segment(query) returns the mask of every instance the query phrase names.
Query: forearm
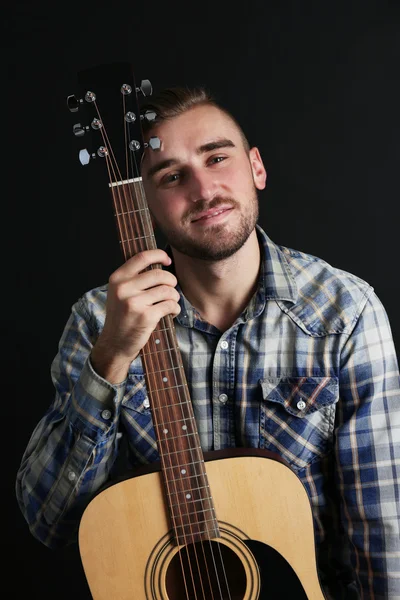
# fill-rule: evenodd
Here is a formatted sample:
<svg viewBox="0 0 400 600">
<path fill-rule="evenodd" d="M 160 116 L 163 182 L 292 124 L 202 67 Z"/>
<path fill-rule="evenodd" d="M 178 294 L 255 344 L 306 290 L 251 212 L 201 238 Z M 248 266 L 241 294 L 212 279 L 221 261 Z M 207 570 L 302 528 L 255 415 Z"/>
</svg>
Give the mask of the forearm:
<svg viewBox="0 0 400 600">
<path fill-rule="evenodd" d="M 112 386 L 95 374 L 88 360 L 68 399 L 63 399 L 57 394 L 52 408 L 40 422 L 34 432 L 23 457 L 17 478 L 17 498 L 22 512 L 29 525 L 32 534 L 49 547 L 59 546 L 67 543 L 76 530 L 71 520 L 71 511 L 75 512 L 72 521 L 79 519 L 79 507 L 84 507 L 86 497 L 91 496 L 107 480 L 116 456 L 117 444 L 116 436 L 119 417 L 119 407 L 124 389 L 123 383 L 119 386 Z"/>
<path fill-rule="evenodd" d="M 386 313 L 378 299 L 372 295 L 343 351 L 337 421 L 337 481 L 342 497 L 342 520 L 348 536 L 353 565 L 363 598 L 369 598 L 390 600 L 400 598 L 400 544 L 399 525 L 400 521 L 399 496 L 400 483 L 397 463 L 400 445 L 400 384 L 397 358 Z"/>
</svg>

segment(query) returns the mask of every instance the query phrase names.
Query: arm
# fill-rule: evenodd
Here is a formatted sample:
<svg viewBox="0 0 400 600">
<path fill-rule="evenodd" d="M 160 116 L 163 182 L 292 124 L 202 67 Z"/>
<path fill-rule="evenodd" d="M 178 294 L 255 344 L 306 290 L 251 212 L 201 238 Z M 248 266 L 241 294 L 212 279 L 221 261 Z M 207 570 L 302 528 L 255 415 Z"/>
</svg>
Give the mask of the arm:
<svg viewBox="0 0 400 600">
<path fill-rule="evenodd" d="M 106 316 L 103 328 L 98 337 L 97 327 L 91 327 L 88 309 L 88 294 L 75 304 L 60 341 L 58 354 L 53 362 L 51 371 L 56 393 L 53 403 L 35 429 L 23 457 L 17 476 L 16 491 L 18 502 L 33 535 L 49 547 L 56 547 L 76 538 L 77 527 L 84 508 L 93 495 L 108 479 L 117 455 L 117 428 L 129 365 L 145 345 L 160 319 L 168 314 L 180 314 L 179 293 L 175 288 L 177 281 L 173 274 L 158 268 L 146 270 L 154 264 L 170 265 L 171 259 L 164 251 L 157 249 L 140 252 L 128 260 L 111 275 L 107 291 Z"/>
<path fill-rule="evenodd" d="M 59 344 L 59 351 L 52 364 L 51 373 L 56 392 L 54 401 L 34 430 L 25 452 L 17 475 L 16 492 L 19 505 L 33 535 L 48 547 L 57 547 L 75 539 L 80 516 L 86 502 L 107 479 L 116 457 L 117 447 L 116 435 L 119 417 L 120 404 L 125 388 L 125 381 L 117 385 L 112 385 L 96 374 L 91 365 L 90 355 L 95 335 L 90 326 L 90 319 L 82 299 L 73 307 Z"/>
<path fill-rule="evenodd" d="M 351 556 L 362 598 L 371 600 L 400 598 L 400 463 L 400 384 L 397 358 L 387 315 L 379 299 L 372 293 L 358 318 L 357 322 L 342 351 L 340 378 L 340 398 L 338 410 L 336 458 L 337 462 L 336 476 L 342 502 L 341 507 L 342 522 L 349 539 Z"/>
</svg>

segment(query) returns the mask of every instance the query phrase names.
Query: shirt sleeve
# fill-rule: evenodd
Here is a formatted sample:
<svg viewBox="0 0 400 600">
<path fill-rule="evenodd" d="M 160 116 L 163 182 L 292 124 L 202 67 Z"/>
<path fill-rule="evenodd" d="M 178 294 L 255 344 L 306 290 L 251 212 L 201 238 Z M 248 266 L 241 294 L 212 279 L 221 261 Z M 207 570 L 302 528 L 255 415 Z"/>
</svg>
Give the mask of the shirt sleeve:
<svg viewBox="0 0 400 600">
<path fill-rule="evenodd" d="M 377 600 L 400 599 L 400 475 L 400 386 L 398 362 L 388 317 L 382 303 L 373 291 L 364 307 L 351 334 L 342 350 L 340 380 L 340 400 L 338 407 L 336 458 L 336 475 L 341 497 L 341 519 L 348 536 L 352 562 L 362 599 Z"/>
<path fill-rule="evenodd" d="M 76 540 L 79 519 L 87 502 L 108 478 L 117 454 L 118 437 L 117 433 L 120 409 L 126 381 L 114 386 L 100 377 L 93 369 L 90 362 L 90 353 L 97 335 L 90 326 L 90 318 L 83 298 L 72 307 L 71 314 L 59 343 L 58 353 L 51 366 L 51 375 L 55 390 L 54 400 L 34 430 L 22 458 L 16 481 L 16 494 L 19 505 L 33 535 L 49 548 L 59 547 Z"/>
</svg>

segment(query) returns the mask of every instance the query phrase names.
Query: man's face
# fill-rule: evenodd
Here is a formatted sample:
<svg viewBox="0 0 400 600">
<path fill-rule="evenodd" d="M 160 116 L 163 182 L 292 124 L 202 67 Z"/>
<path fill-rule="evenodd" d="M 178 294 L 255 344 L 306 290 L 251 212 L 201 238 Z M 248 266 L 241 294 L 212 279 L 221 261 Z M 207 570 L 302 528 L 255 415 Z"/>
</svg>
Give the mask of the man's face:
<svg viewBox="0 0 400 600">
<path fill-rule="evenodd" d="M 200 106 L 170 120 L 163 122 L 151 131 L 151 136 L 158 136 L 162 143 L 160 151 L 147 150 L 142 165 L 142 173 L 146 196 L 152 216 L 169 244 L 181 253 L 191 257 L 211 261 L 217 261 L 230 257 L 242 247 L 253 230 L 258 219 L 258 205 L 257 190 L 265 187 L 266 173 L 257 149 L 253 147 L 248 154 L 244 147 L 240 132 L 234 122 L 220 110 L 211 106 Z M 210 216 L 219 211 L 223 211 L 220 215 Z M 201 217 L 207 212 L 209 218 Z"/>
</svg>

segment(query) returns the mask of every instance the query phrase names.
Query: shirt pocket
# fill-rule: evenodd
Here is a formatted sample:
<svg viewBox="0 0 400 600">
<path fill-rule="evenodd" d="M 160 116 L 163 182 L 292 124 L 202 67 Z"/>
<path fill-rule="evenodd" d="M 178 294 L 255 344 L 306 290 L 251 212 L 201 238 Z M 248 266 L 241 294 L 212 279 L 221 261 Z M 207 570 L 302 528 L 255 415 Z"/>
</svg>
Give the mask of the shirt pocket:
<svg viewBox="0 0 400 600">
<path fill-rule="evenodd" d="M 332 447 L 333 434 L 336 406 L 339 395 L 338 377 L 269 377 L 260 380 L 263 398 L 261 402 L 260 415 L 260 447 L 277 453 L 283 457 L 295 471 L 303 469 L 329 452 Z"/>
</svg>

